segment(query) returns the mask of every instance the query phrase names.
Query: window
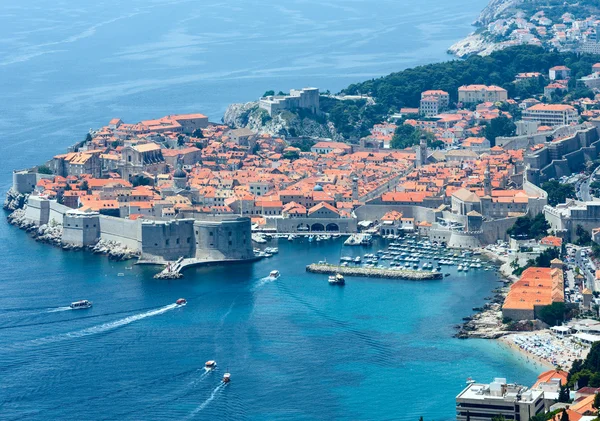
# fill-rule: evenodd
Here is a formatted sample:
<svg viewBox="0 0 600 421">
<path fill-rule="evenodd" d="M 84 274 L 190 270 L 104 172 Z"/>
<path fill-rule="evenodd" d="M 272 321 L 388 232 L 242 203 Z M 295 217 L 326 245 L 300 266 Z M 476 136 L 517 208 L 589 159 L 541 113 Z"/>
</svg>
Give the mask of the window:
<svg viewBox="0 0 600 421">
<path fill-rule="evenodd" d="M 228 244 L 230 247 L 232 245 L 232 241 L 229 241 Z"/>
<path fill-rule="evenodd" d="M 165 243 L 167 247 L 168 245 L 169 247 L 170 240 L 168 239 L 167 238 Z"/>
<path fill-rule="evenodd" d="M 176 244 L 179 244 L 180 242 L 179 238 L 176 239 Z"/>
</svg>

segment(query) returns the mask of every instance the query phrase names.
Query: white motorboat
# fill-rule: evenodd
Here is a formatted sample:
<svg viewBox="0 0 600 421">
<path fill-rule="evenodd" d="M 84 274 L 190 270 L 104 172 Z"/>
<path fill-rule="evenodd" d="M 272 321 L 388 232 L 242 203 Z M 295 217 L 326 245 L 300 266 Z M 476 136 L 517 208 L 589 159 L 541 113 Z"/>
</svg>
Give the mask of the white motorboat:
<svg viewBox="0 0 600 421">
<path fill-rule="evenodd" d="M 79 300 L 81 301 L 77 301 L 70 304 L 70 308 L 73 309 L 87 309 L 92 307 L 92 302 L 87 300 Z"/>
<path fill-rule="evenodd" d="M 281 275 L 280 274 L 278 270 L 275 270 L 271 271 L 269 276 L 272 278 L 277 278 Z"/>
<path fill-rule="evenodd" d="M 330 285 L 345 285 L 345 280 L 343 276 L 339 273 L 335 274 L 337 275 L 330 275 L 328 281 Z"/>
</svg>

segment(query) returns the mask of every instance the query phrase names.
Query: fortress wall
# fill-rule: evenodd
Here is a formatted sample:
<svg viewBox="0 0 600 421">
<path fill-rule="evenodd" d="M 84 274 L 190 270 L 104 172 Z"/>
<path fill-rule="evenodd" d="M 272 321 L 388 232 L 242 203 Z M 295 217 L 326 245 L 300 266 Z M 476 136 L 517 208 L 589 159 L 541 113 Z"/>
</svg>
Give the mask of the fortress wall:
<svg viewBox="0 0 600 421">
<path fill-rule="evenodd" d="M 482 246 L 478 235 L 462 232 L 452 231 L 446 246 L 453 248 L 478 248 Z"/>
<path fill-rule="evenodd" d="M 181 257 L 190 258 L 194 256 L 195 249 L 194 232 L 194 219 L 184 219 L 165 222 L 146 221 L 141 223 L 141 249 L 143 258 L 147 259 L 160 258 L 167 260 L 176 260 Z"/>
<path fill-rule="evenodd" d="M 432 223 L 436 222 L 436 210 L 434 209 L 420 206 L 408 205 L 374 205 L 369 204 L 358 207 L 354 212 L 357 217 L 358 221 L 368 220 L 372 221 L 379 220 L 388 212 L 393 211 L 401 212 L 405 218 L 414 218 L 416 222 L 422 222 L 424 221 Z"/>
<path fill-rule="evenodd" d="M 73 210 L 68 207 L 58 203 L 56 201 L 50 200 L 49 203 L 49 221 L 51 224 L 53 220 L 57 224 L 63 225 L 63 220 L 64 216 L 67 212 Z"/>
<path fill-rule="evenodd" d="M 91 214 L 85 214 L 72 212 L 64 215 L 63 222 L 63 226 L 62 243 L 69 244 L 79 247 L 92 246 L 96 244 L 100 237 L 100 226 L 99 215 L 95 213 Z"/>
<path fill-rule="evenodd" d="M 517 218 L 518 217 L 507 217 L 509 218 L 498 219 L 491 221 L 484 221 L 482 229 L 483 232 L 480 236 L 481 242 L 485 244 L 490 244 L 495 243 L 499 240 L 508 241 L 510 236 L 506 233 L 509 228 L 513 226 Z"/>
<path fill-rule="evenodd" d="M 203 220 L 194 222 L 193 227 L 195 238 L 195 258 L 202 260 L 242 260 L 254 257 L 253 248 L 251 238 L 251 219 L 244 217 L 241 217 L 233 219 L 218 221 Z"/>
<path fill-rule="evenodd" d="M 36 196 L 29 196 L 27 203 L 27 207 L 25 211 L 25 220 L 36 225 L 43 225 L 48 223 L 49 219 L 50 208 L 50 204 L 48 200 L 40 198 Z"/>
<path fill-rule="evenodd" d="M 100 228 L 100 238 L 104 240 L 118 242 L 134 250 L 139 251 L 141 248 L 140 244 L 141 240 L 141 234 L 140 225 L 138 221 L 102 215 L 99 216 Z"/>
</svg>

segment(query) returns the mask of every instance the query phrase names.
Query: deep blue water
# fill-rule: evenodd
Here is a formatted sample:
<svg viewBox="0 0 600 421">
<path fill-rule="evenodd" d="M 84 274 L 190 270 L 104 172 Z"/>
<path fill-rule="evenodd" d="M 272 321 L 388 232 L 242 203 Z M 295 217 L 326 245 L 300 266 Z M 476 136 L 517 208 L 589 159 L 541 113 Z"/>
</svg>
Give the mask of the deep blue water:
<svg viewBox="0 0 600 421">
<path fill-rule="evenodd" d="M 497 375 L 530 384 L 537 373 L 492 341 L 461 341 L 452 339 L 453 327 L 497 285 L 493 274 L 485 272 L 456 275 L 440 281 L 420 283 L 349 278 L 346 288 L 331 288 L 323 277 L 304 273 L 304 265 L 320 259 L 339 259 L 341 244 L 280 244 L 280 255 L 255 264 L 197 269 L 186 272 L 183 279 L 171 282 L 153 280 L 152 268 L 123 269 L 131 263 L 116 263 L 88 253 L 65 252 L 36 242 L 0 219 L 2 270 L 0 274 L 0 419 L 147 419 L 394 419 L 453 419 L 454 398 L 469 375 L 484 382 Z M 422 1 L 292 0 L 284 3 L 234 0 L 224 2 L 147 0 L 90 2 L 28 0 L 2 3 L 0 19 L 0 194 L 10 187 L 12 170 L 41 163 L 115 116 L 130 122 L 176 112 L 199 111 L 218 121 L 228 103 L 255 99 L 267 89 L 283 90 L 310 85 L 337 91 L 350 83 L 422 63 L 444 60 L 446 47 L 466 34 L 485 0 Z M 62 306 L 82 297 L 96 302 L 88 311 L 60 311 Z M 202 364 L 216 358 L 220 370 L 203 377 Z M 219 378 L 228 367 L 234 382 L 219 389 Z M 272 268 L 280 269 L 282 277 L 273 283 L 263 281 Z M 190 300 L 184 309 L 167 307 L 181 296 Z"/>
</svg>

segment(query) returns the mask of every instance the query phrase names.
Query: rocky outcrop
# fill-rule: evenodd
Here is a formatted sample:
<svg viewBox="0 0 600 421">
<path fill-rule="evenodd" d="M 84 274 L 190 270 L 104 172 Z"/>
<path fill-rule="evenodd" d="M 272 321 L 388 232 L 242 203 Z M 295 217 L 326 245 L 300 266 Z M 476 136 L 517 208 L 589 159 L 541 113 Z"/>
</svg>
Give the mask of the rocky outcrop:
<svg viewBox="0 0 600 421">
<path fill-rule="evenodd" d="M 474 25 L 485 26 L 495 20 L 499 18 L 508 10 L 522 3 L 525 0 L 490 0 L 487 6 L 483 9 Z"/>
<path fill-rule="evenodd" d="M 506 15 L 512 14 L 512 10 L 524 0 L 490 0 L 487 6 L 483 9 L 478 18 L 473 24 L 480 27 L 480 29 L 454 44 L 449 48 L 448 52 L 458 57 L 463 58 L 476 54 L 485 56 L 507 47 L 510 44 L 495 42 L 485 36 L 488 32 L 485 28 L 492 22 Z"/>
<path fill-rule="evenodd" d="M 4 209 L 12 212 L 18 209 L 22 209 L 25 205 L 27 200 L 28 195 L 19 193 L 11 188 L 7 193 L 5 199 L 3 206 Z"/>
<path fill-rule="evenodd" d="M 94 253 L 105 254 L 111 259 L 120 261 L 127 260 L 134 258 L 139 257 L 139 253 L 118 242 L 114 241 L 110 241 L 101 239 L 91 249 Z"/>
<path fill-rule="evenodd" d="M 488 55 L 495 51 L 501 50 L 502 46 L 487 40 L 480 34 L 473 33 L 454 44 L 449 48 L 448 52 L 460 58 L 464 58 L 475 54 L 484 55 Z"/>
<path fill-rule="evenodd" d="M 342 137 L 336 133 L 332 124 L 315 116 L 301 116 L 297 113 L 290 111 L 284 111 L 274 114 L 272 118 L 266 111 L 258 106 L 258 102 L 250 102 L 242 104 L 231 104 L 227 109 L 223 118 L 223 122 L 233 128 L 247 128 L 260 134 L 268 134 L 272 136 L 293 137 L 305 137 L 330 138 L 341 141 Z"/>
</svg>

